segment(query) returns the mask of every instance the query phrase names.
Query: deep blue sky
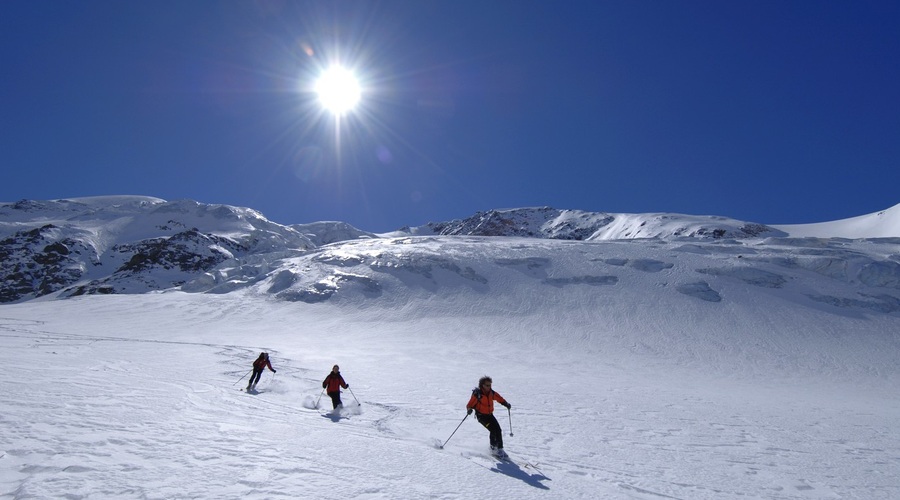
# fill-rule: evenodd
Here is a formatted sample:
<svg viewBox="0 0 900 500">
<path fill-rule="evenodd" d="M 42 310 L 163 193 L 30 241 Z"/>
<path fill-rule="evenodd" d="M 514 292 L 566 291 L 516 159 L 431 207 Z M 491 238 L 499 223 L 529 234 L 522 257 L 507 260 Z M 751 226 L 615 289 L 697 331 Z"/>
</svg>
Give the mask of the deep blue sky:
<svg viewBox="0 0 900 500">
<path fill-rule="evenodd" d="M 548 1 L 544 0 L 438 1 L 105 1 L 9 0 L 0 3 L 0 201 L 120 194 L 135 194 L 253 207 L 280 224 L 340 219 L 370 232 L 464 217 L 480 210 L 535 206 L 614 212 L 668 212 L 725 216 L 769 224 L 821 222 L 871 213 L 900 203 L 900 1 Z M 360 107 L 336 126 L 334 117 L 322 113 L 310 88 L 317 72 L 337 59 L 356 70 L 365 89 Z"/>
</svg>

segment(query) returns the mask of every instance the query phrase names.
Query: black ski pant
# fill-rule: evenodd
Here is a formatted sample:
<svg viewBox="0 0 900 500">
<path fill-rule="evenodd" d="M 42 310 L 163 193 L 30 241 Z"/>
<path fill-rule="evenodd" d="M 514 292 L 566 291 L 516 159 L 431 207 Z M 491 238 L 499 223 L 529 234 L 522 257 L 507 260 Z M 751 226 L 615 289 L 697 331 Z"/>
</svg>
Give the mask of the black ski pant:
<svg viewBox="0 0 900 500">
<path fill-rule="evenodd" d="M 338 406 L 342 405 L 342 402 L 340 396 L 340 391 L 337 391 L 333 392 L 327 392 L 328 396 L 330 396 L 332 400 L 333 407 L 335 410 Z"/>
<path fill-rule="evenodd" d="M 476 413 L 476 418 L 484 427 L 488 429 L 490 433 L 489 437 L 490 445 L 496 448 L 503 448 L 502 430 L 496 418 L 491 414 L 486 414 Z"/>
<path fill-rule="evenodd" d="M 248 387 L 250 387 L 258 382 L 260 378 L 263 371 L 262 368 L 258 370 L 254 368 L 249 380 Z"/>
</svg>

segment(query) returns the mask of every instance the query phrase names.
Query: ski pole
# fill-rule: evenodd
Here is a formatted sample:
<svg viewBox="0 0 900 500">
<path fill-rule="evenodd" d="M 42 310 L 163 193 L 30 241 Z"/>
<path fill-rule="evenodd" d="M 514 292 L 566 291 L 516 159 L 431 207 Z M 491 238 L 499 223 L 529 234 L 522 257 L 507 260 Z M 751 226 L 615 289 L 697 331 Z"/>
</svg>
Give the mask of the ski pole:
<svg viewBox="0 0 900 500">
<path fill-rule="evenodd" d="M 511 412 L 510 408 L 506 408 L 508 409 L 509 421 L 510 430 L 510 434 L 509 434 L 511 437 L 514 436 L 512 429 L 511 418 Z"/>
<path fill-rule="evenodd" d="M 467 413 L 460 423 L 447 440 L 441 445 L 440 444 L 440 449 L 443 449 L 444 447 L 449 441 L 467 418 L 470 415 Z"/>
<path fill-rule="evenodd" d="M 233 385 L 233 386 L 235 385 L 248 375 L 252 370 L 252 369 L 246 373 L 239 379 Z"/>
<path fill-rule="evenodd" d="M 351 392 L 351 394 L 354 398 L 359 406 L 361 406 L 361 404 L 357 398 L 356 397 L 352 390 L 348 385 L 347 389 Z"/>
<path fill-rule="evenodd" d="M 322 396 L 325 392 L 325 388 L 323 388 L 322 392 L 321 392 L 319 397 L 317 399 L 315 404 L 315 408 L 318 408 L 319 402 Z"/>
</svg>

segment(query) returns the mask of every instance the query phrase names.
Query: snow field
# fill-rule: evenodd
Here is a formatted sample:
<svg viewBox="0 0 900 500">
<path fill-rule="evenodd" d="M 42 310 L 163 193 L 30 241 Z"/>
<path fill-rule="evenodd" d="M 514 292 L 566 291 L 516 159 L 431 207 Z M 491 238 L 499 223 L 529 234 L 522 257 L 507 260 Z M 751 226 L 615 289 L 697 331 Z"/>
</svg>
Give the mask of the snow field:
<svg viewBox="0 0 900 500">
<path fill-rule="evenodd" d="M 678 339 L 712 363 L 690 363 L 686 354 L 666 357 L 659 350 L 669 345 L 647 332 L 670 332 L 690 311 L 646 319 L 642 331 L 611 316 L 613 308 L 566 323 L 547 311 L 512 322 L 501 316 L 431 315 L 285 304 L 241 295 L 209 296 L 169 293 L 140 296 L 97 297 L 6 306 L 0 312 L 0 362 L 14 375 L 11 390 L 0 393 L 0 494 L 14 498 L 292 498 L 309 495 L 327 498 L 468 498 L 477 495 L 511 498 L 893 498 L 900 495 L 900 444 L 895 431 L 900 411 L 893 389 L 897 374 L 849 369 L 838 357 L 828 363 L 804 359 L 787 339 L 785 357 L 770 359 L 769 350 L 726 350 L 716 359 L 702 343 L 713 330 L 700 323 Z M 541 470 L 487 461 L 487 432 L 463 411 L 471 389 L 482 374 L 494 376 L 494 388 L 513 404 L 511 413 L 497 407 L 506 447 L 514 461 L 536 463 Z M 329 399 L 323 395 L 318 410 L 307 408 L 321 393 L 321 381 L 336 362 L 353 390 L 344 392 L 345 418 L 328 415 Z M 270 353 L 277 374 L 266 371 L 255 395 L 242 392 L 251 363 L 261 349 Z M 817 347 L 817 353 L 832 352 L 842 341 Z M 462 421 L 462 425 L 443 450 L 437 449 Z M 604 316 L 611 322 L 591 328 Z M 728 367 L 728 359 L 748 361 Z"/>
</svg>

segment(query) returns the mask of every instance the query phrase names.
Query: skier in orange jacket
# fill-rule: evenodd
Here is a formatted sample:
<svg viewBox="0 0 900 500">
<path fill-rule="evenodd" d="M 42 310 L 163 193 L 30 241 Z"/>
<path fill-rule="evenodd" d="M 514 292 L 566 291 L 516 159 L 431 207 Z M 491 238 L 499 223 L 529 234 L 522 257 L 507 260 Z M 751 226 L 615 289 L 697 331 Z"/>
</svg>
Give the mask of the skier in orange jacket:
<svg viewBox="0 0 900 500">
<path fill-rule="evenodd" d="M 467 405 L 467 413 L 470 414 L 475 410 L 476 418 L 490 432 L 489 439 L 492 454 L 501 458 L 507 458 L 507 455 L 503 449 L 502 430 L 497 420 L 493 415 L 494 401 L 496 401 L 508 409 L 512 407 L 499 393 L 492 391 L 492 379 L 488 376 L 483 376 L 478 383 L 478 387 L 472 391 L 472 395 Z"/>
</svg>

